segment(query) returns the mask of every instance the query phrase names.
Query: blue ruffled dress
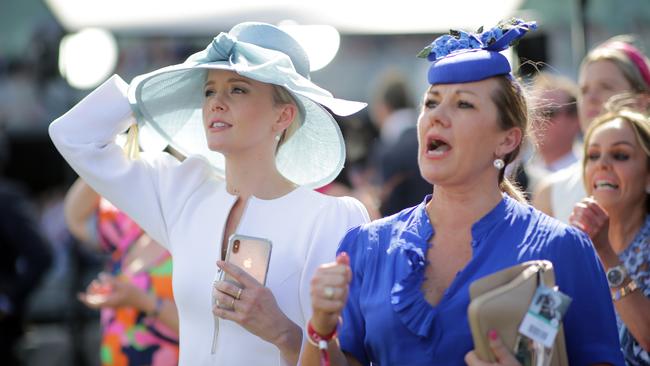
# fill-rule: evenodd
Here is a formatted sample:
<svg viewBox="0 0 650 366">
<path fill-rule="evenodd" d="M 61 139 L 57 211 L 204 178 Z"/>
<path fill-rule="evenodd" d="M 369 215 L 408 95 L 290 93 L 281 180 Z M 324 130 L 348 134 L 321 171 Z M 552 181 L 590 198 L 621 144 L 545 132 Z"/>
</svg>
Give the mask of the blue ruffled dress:
<svg viewBox="0 0 650 366">
<path fill-rule="evenodd" d="M 338 251 L 346 251 L 350 255 L 353 278 L 339 333 L 341 348 L 352 355 L 364 365 L 464 365 L 464 354 L 474 349 L 467 317 L 467 309 L 469 302 L 469 285 L 475 280 L 520 262 L 536 259 L 547 259 L 554 263 L 558 288 L 573 299 L 564 321 L 569 361 L 570 365 L 586 365 L 602 362 L 617 365 L 624 365 L 617 334 L 616 320 L 603 270 L 590 241 L 585 234 L 543 214 L 528 205 L 522 204 L 505 195 L 499 204 L 472 226 L 472 259 L 456 276 L 435 307 L 427 302 L 421 290 L 427 265 L 426 254 L 434 231 L 425 209 L 429 196 L 419 205 L 394 215 L 351 230 L 342 241 Z"/>
</svg>

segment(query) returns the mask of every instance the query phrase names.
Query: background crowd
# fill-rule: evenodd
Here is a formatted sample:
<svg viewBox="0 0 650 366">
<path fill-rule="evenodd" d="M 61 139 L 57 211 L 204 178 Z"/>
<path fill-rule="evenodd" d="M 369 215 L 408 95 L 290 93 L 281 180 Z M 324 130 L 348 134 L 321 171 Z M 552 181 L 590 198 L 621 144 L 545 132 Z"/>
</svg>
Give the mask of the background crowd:
<svg viewBox="0 0 650 366">
<path fill-rule="evenodd" d="M 80 294 L 90 287 L 114 280 L 101 272 L 121 275 L 122 259 L 116 259 L 119 239 L 114 232 L 83 235 L 84 229 L 109 228 L 120 214 L 94 213 L 74 227 L 64 198 L 77 177 L 53 147 L 46 133 L 47 125 L 89 93 L 69 86 L 58 71 L 58 44 L 67 31 L 40 0 L 0 4 L 0 20 L 23 17 L 20 37 L 0 36 L 0 72 L 0 250 L 11 255 L 2 256 L 0 272 L 0 356 L 21 365 L 77 365 L 118 364 L 111 355 L 119 341 L 110 341 L 107 323 L 139 324 L 138 315 L 170 311 L 169 269 L 163 257 L 156 257 L 149 275 L 138 286 L 146 291 L 154 288 L 158 277 L 164 282 L 157 291 L 169 304 L 156 303 L 156 298 L 122 302 L 138 311 L 120 316 L 105 310 L 101 313 Z M 650 48 L 650 8 L 644 0 L 633 1 L 623 9 L 614 2 L 579 1 L 583 6 L 584 42 L 577 46 L 571 17 L 566 16 L 573 3 L 561 1 L 523 1 L 517 13 L 533 14 L 541 27 L 518 44 L 517 51 L 523 79 L 532 99 L 538 103 L 533 135 L 524 145 L 518 162 L 510 165 L 508 172 L 524 189 L 528 198 L 537 208 L 585 230 L 593 240 L 603 263 L 619 255 L 622 261 L 637 269 L 635 281 L 647 284 L 634 303 L 615 306 L 627 353 L 647 358 L 649 331 L 647 316 L 637 316 L 637 309 L 646 309 L 649 278 L 647 209 L 635 206 L 648 190 L 648 183 L 632 187 L 621 202 L 613 201 L 602 189 L 606 184 L 623 186 L 641 178 L 623 173 L 603 178 L 594 173 L 601 155 L 620 163 L 621 157 L 604 149 L 608 142 L 606 133 L 618 133 L 628 139 L 635 149 L 621 153 L 649 158 L 648 141 L 641 140 L 634 121 L 649 117 L 648 107 L 629 94 L 610 104 L 608 116 L 598 119 L 609 97 L 626 92 L 650 92 L 650 82 L 640 73 L 631 75 L 612 60 L 614 69 L 591 71 L 589 65 L 603 59 L 593 56 L 591 61 L 582 58 L 615 35 L 622 35 L 643 53 Z M 420 203 L 433 187 L 422 178 L 416 161 L 417 145 L 416 122 L 427 65 L 414 56 L 435 34 L 412 34 L 342 35 L 338 57 L 325 69 L 312 73 L 312 79 L 342 97 L 369 102 L 368 109 L 347 117 L 336 117 L 344 135 L 348 154 L 345 168 L 335 181 L 318 190 L 325 194 L 354 196 L 365 205 L 372 220 L 383 217 Z M 201 49 L 211 36 L 226 29 L 215 29 L 204 37 L 181 35 L 152 36 L 126 32 L 118 35 L 120 58 L 115 71 L 129 81 L 135 75 L 184 60 L 188 55 Z M 162 326 L 167 356 L 176 353 L 173 320 Z M 582 188 L 586 181 L 588 190 L 563 194 L 555 186 Z M 609 240 L 603 240 L 603 226 L 608 221 L 601 211 L 609 212 Z M 120 239 L 134 241 L 142 232 L 132 227 L 137 236 Z M 99 197 L 95 198 L 92 210 L 100 210 Z M 602 95 L 589 94 L 600 87 Z M 595 80 L 606 75 L 614 80 Z M 575 50 L 585 50 L 576 58 Z M 596 109 L 587 116 L 587 108 Z M 14 353 L 18 360 L 8 358 Z"/>
</svg>

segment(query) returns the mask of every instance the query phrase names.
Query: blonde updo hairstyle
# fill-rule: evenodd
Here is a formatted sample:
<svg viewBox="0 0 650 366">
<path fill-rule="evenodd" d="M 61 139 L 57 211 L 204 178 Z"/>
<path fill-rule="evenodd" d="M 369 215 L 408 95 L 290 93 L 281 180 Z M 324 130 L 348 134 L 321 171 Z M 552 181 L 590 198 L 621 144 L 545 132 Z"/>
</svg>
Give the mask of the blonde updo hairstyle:
<svg viewBox="0 0 650 366">
<path fill-rule="evenodd" d="M 295 106 L 297 110 L 297 112 L 292 122 L 283 132 L 280 137 L 280 139 L 276 148 L 276 152 L 284 142 L 288 141 L 288 140 L 301 125 L 302 117 L 300 109 L 297 102 L 288 90 L 283 87 L 278 85 L 272 84 L 273 90 L 273 101 L 276 106 L 288 104 L 291 104 Z"/>
</svg>

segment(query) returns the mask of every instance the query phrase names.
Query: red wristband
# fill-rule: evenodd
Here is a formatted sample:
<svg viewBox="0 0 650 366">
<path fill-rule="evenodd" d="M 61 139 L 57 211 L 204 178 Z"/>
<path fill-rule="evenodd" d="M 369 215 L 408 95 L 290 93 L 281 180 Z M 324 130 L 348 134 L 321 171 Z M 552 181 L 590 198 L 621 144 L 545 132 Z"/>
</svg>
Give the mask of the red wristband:
<svg viewBox="0 0 650 366">
<path fill-rule="evenodd" d="M 308 321 L 307 328 L 307 332 L 309 337 L 315 344 L 319 344 L 320 341 L 329 341 L 334 338 L 336 337 L 337 332 L 337 328 L 335 327 L 333 331 L 326 335 L 322 335 L 315 331 L 315 330 L 312 325 L 311 321 Z"/>
<path fill-rule="evenodd" d="M 330 364 L 328 349 L 328 341 L 336 337 L 337 331 L 337 327 L 330 333 L 326 335 L 322 335 L 315 331 L 312 325 L 311 321 L 308 321 L 307 326 L 308 339 L 310 343 L 319 348 L 320 355 L 321 361 L 321 366 L 329 366 Z"/>
</svg>

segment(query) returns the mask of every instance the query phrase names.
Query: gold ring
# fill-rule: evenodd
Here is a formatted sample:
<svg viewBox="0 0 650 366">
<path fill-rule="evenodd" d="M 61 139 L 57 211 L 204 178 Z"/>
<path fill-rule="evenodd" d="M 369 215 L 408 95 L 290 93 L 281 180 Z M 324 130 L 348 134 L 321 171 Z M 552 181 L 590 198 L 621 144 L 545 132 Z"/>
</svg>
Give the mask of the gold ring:
<svg viewBox="0 0 650 366">
<path fill-rule="evenodd" d="M 231 310 L 234 311 L 235 311 L 235 300 L 236 302 L 235 298 L 232 298 L 231 306 Z"/>
<path fill-rule="evenodd" d="M 242 288 L 238 288 L 238 291 L 235 297 L 236 300 L 240 300 L 243 289 Z"/>
<path fill-rule="evenodd" d="M 334 288 L 329 286 L 328 286 L 326 287 L 325 287 L 323 292 L 325 297 L 328 299 L 332 299 L 334 296 Z"/>
</svg>

